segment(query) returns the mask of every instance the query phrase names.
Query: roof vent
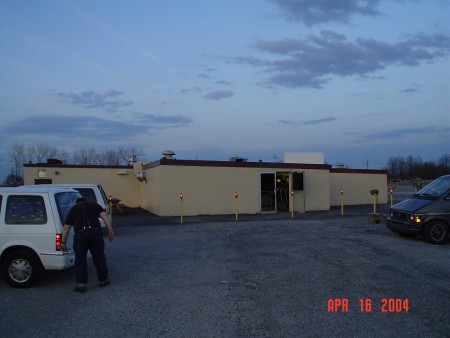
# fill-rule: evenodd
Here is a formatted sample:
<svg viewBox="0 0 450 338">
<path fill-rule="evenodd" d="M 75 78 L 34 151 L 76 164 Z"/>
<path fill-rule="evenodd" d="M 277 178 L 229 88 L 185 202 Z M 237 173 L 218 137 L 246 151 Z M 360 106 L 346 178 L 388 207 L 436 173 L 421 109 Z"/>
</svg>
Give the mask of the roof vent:
<svg viewBox="0 0 450 338">
<path fill-rule="evenodd" d="M 58 159 L 48 158 L 47 160 L 47 164 L 56 165 L 62 165 L 63 163 L 63 161 Z"/>
<path fill-rule="evenodd" d="M 166 150 L 161 154 L 163 155 L 165 159 L 174 159 L 173 155 L 174 156 L 177 154 L 174 154 L 176 153 L 171 150 Z"/>
<path fill-rule="evenodd" d="M 231 162 L 247 162 L 248 160 L 248 158 L 246 158 L 237 156 L 235 157 L 230 157 L 229 160 Z"/>
</svg>

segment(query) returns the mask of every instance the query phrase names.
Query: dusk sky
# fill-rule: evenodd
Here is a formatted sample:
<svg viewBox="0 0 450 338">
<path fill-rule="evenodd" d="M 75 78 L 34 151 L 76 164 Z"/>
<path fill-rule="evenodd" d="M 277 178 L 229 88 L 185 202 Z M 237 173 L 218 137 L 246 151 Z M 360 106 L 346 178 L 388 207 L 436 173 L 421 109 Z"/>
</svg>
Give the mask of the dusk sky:
<svg viewBox="0 0 450 338">
<path fill-rule="evenodd" d="M 174 150 L 178 159 L 225 160 L 233 156 L 243 156 L 252 161 L 281 161 L 285 152 L 322 152 L 328 164 L 343 163 L 353 168 L 383 168 L 390 157 L 411 155 L 434 161 L 450 149 L 450 0 L 162 0 L 34 1 L 0 0 L 0 107 L 1 121 L 0 172 L 11 170 L 9 151 L 15 142 L 26 145 L 44 144 L 71 152 L 76 149 L 93 147 L 99 152 L 112 149 L 133 147 L 145 150 L 145 160 L 158 160 L 165 149 Z"/>
</svg>

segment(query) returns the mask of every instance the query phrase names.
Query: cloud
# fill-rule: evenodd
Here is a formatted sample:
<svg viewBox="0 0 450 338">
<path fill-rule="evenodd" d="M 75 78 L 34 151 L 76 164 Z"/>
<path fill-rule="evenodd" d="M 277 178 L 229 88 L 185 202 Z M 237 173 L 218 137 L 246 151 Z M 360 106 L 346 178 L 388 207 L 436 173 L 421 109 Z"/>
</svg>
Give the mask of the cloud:
<svg viewBox="0 0 450 338">
<path fill-rule="evenodd" d="M 42 115 L 38 116 L 27 117 L 12 123 L 5 128 L 8 134 L 25 136 L 28 135 L 41 135 L 54 136 L 67 139 L 113 140 L 128 139 L 136 134 L 141 134 L 146 133 L 152 128 L 144 124 L 130 123 L 122 121 L 115 121 L 89 116 L 75 116 Z"/>
<path fill-rule="evenodd" d="M 220 81 L 216 81 L 216 84 L 221 85 L 231 85 L 231 83 L 227 81 L 223 80 L 218 80 Z"/>
<path fill-rule="evenodd" d="M 157 125 L 161 127 L 179 127 L 188 125 L 192 123 L 192 119 L 185 116 L 177 115 L 167 116 L 148 114 L 137 113 L 133 115 L 135 115 L 141 122 L 145 123 L 149 123 L 153 125 Z"/>
<path fill-rule="evenodd" d="M 271 62 L 259 59 L 255 57 L 251 56 L 245 56 L 241 57 L 227 57 L 225 61 L 227 63 L 244 64 L 248 64 L 252 66 L 270 66 Z"/>
<path fill-rule="evenodd" d="M 312 120 L 305 120 L 301 121 L 287 120 L 279 119 L 278 122 L 284 125 L 290 126 L 307 125 L 316 125 L 334 121 L 338 119 L 335 117 L 327 117 L 325 118 L 318 119 Z"/>
<path fill-rule="evenodd" d="M 443 127 L 429 126 L 422 126 L 424 127 L 411 128 L 395 129 L 374 133 L 366 136 L 367 139 L 371 139 L 380 138 L 385 140 L 388 139 L 402 139 L 409 136 L 416 137 L 423 135 L 432 137 L 438 134 L 450 134 L 450 127 L 446 127 L 442 128 Z"/>
<path fill-rule="evenodd" d="M 27 117 L 14 122 L 10 124 L 5 128 L 4 133 L 10 135 L 25 137 L 28 135 L 45 135 L 49 137 L 55 137 L 63 139 L 77 139 L 107 141 L 112 140 L 128 140 L 138 134 L 146 134 L 153 130 L 158 130 L 170 128 L 181 127 L 188 125 L 193 122 L 190 118 L 178 115 L 176 116 L 163 116 L 148 114 L 141 114 L 139 113 L 134 115 L 138 120 L 134 122 L 118 121 L 90 116 L 68 116 L 46 115 Z"/>
<path fill-rule="evenodd" d="M 103 108 L 110 112 L 116 112 L 121 108 L 133 105 L 133 102 L 130 100 L 121 100 L 113 99 L 124 94 L 124 92 L 119 91 L 112 89 L 102 94 L 96 92 L 91 90 L 79 93 L 67 92 L 69 93 L 61 92 L 57 92 L 56 95 L 58 97 L 59 101 L 74 105 L 79 105 L 89 109 L 98 108 Z"/>
<path fill-rule="evenodd" d="M 184 94 L 201 93 L 202 91 L 202 89 L 198 87 L 191 87 L 193 88 L 188 88 L 180 90 L 178 93 L 179 94 Z"/>
<path fill-rule="evenodd" d="M 401 91 L 401 92 L 409 94 L 413 94 L 418 92 L 420 91 L 419 88 L 415 87 L 417 88 L 413 88 L 409 87 L 410 88 L 406 88 L 402 90 Z"/>
<path fill-rule="evenodd" d="M 222 91 L 214 91 L 209 93 L 204 96 L 206 99 L 213 100 L 220 100 L 224 98 L 228 98 L 234 95 L 234 92 L 230 90 L 226 90 Z"/>
<path fill-rule="evenodd" d="M 278 86 L 296 88 L 304 87 L 321 88 L 330 81 L 333 76 L 355 76 L 364 77 L 371 73 L 382 70 L 392 65 L 415 66 L 425 62 L 431 63 L 436 59 L 450 55 L 450 39 L 447 35 L 438 33 L 431 35 L 419 34 L 408 37 L 402 41 L 395 43 L 388 43 L 373 39 L 361 38 L 351 41 L 344 35 L 330 31 L 324 30 L 319 34 L 300 39 L 284 39 L 276 41 L 259 41 L 254 46 L 258 51 L 275 55 L 279 58 L 272 61 L 257 60 L 239 57 L 235 58 L 227 58 L 225 62 L 245 63 L 255 66 L 261 66 L 265 68 L 267 73 L 272 74 L 262 83 L 267 86 Z"/>
<path fill-rule="evenodd" d="M 301 22 L 307 26 L 311 26 L 322 23 L 337 22 L 348 24 L 351 17 L 355 15 L 370 16 L 377 16 L 381 14 L 377 8 L 381 0 L 271 0 L 271 2 L 276 4 L 281 9 L 283 13 L 289 20 Z"/>
</svg>

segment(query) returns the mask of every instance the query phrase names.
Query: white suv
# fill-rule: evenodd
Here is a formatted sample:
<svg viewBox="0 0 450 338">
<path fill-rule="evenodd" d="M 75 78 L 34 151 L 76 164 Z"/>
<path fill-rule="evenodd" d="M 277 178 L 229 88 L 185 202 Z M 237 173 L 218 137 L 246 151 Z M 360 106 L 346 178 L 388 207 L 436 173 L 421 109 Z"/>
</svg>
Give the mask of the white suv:
<svg viewBox="0 0 450 338">
<path fill-rule="evenodd" d="M 74 253 L 72 249 L 72 235 L 67 238 L 68 253 L 64 253 L 60 248 L 64 221 L 67 213 L 75 203 L 77 198 L 81 197 L 78 191 L 71 189 L 43 187 L 39 188 L 0 188 L 0 263 L 2 276 L 10 286 L 21 288 L 30 287 L 36 283 L 44 269 L 53 270 L 62 270 L 74 266 Z"/>
</svg>

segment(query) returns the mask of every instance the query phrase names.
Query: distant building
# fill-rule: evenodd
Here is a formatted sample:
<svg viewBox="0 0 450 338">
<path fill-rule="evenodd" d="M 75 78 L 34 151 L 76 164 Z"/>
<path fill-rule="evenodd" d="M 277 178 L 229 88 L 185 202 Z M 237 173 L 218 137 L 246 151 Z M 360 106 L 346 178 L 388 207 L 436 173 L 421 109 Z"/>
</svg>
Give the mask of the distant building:
<svg viewBox="0 0 450 338">
<path fill-rule="evenodd" d="M 324 154 L 319 152 L 285 152 L 284 155 L 284 163 L 299 163 L 320 164 L 325 164 Z"/>
</svg>

